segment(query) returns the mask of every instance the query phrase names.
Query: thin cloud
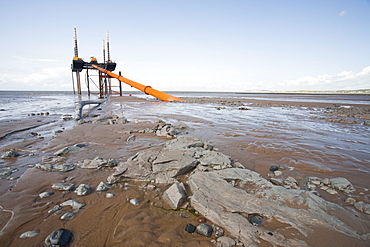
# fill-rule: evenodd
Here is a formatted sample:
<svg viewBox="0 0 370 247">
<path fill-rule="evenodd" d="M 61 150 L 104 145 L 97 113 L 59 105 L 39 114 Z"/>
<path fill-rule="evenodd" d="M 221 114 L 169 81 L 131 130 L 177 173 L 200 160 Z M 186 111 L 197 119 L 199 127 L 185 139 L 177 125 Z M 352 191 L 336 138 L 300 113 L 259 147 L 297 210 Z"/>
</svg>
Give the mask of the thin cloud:
<svg viewBox="0 0 370 247">
<path fill-rule="evenodd" d="M 346 15 L 347 14 L 346 10 L 343 10 L 337 14 L 337 16 L 342 17 Z"/>
<path fill-rule="evenodd" d="M 324 74 L 316 76 L 307 76 L 283 82 L 279 86 L 282 88 L 290 90 L 318 90 L 323 91 L 344 90 L 348 90 L 365 89 L 369 88 L 370 82 L 370 66 L 366 66 L 361 72 L 355 73 L 352 71 L 343 71 L 335 75 Z"/>
</svg>

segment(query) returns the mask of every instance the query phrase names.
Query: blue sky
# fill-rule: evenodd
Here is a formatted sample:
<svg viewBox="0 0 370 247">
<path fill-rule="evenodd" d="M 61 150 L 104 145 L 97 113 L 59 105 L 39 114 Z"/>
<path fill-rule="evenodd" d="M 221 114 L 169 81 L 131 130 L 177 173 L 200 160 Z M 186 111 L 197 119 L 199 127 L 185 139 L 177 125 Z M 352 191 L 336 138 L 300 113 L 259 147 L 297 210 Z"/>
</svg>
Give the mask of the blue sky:
<svg viewBox="0 0 370 247">
<path fill-rule="evenodd" d="M 230 91 L 263 90 L 283 91 L 296 90 L 334 90 L 370 88 L 370 0 L 207 0 L 188 1 L 161 0 L 61 1 L 52 0 L 10 1 L 0 0 L 0 49 L 1 53 L 0 68 L 0 90 L 72 90 L 70 65 L 73 57 L 73 28 L 77 27 L 79 51 L 79 56 L 88 61 L 91 55 L 97 57 L 98 61 L 102 60 L 102 44 L 106 31 L 110 33 L 111 57 L 117 64 L 116 73 L 120 70 L 125 77 L 160 90 L 189 91 Z M 131 89 L 126 85 L 125 90 Z"/>
</svg>

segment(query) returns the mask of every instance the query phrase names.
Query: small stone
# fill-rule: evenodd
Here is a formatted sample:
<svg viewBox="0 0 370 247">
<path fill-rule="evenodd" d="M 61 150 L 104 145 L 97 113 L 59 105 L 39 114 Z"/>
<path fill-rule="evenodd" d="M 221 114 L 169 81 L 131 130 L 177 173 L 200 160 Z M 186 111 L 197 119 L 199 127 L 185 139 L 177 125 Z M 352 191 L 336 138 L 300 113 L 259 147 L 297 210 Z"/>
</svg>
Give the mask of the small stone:
<svg viewBox="0 0 370 247">
<path fill-rule="evenodd" d="M 350 204 L 348 205 L 352 205 L 357 202 L 356 201 L 354 198 L 350 197 L 348 197 L 347 199 L 346 197 L 345 203 Z"/>
<path fill-rule="evenodd" d="M 72 237 L 72 232 L 66 229 L 62 228 L 61 228 L 57 230 L 56 230 L 49 235 L 45 240 L 45 244 L 48 246 L 56 247 L 58 246 L 62 247 L 63 246 L 67 246 L 67 245 L 70 241 Z"/>
<path fill-rule="evenodd" d="M 197 219 L 198 223 L 205 223 L 207 220 L 204 218 L 199 218 Z"/>
<path fill-rule="evenodd" d="M 106 198 L 111 198 L 115 196 L 115 194 L 113 193 L 107 193 L 106 196 Z"/>
<path fill-rule="evenodd" d="M 30 238 L 35 236 L 39 234 L 39 232 L 37 231 L 28 231 L 26 232 L 22 234 L 21 234 L 19 238 L 24 239 Z"/>
<path fill-rule="evenodd" d="M 137 206 L 139 205 L 139 200 L 135 198 L 134 199 L 130 199 L 129 202 L 134 205 Z"/>
<path fill-rule="evenodd" d="M 216 225 L 212 225 L 212 228 L 214 233 L 216 237 L 220 237 L 224 235 L 224 230 L 220 227 Z"/>
<path fill-rule="evenodd" d="M 111 187 L 109 184 L 102 182 L 100 182 L 100 183 L 96 189 L 97 192 L 100 192 L 109 190 Z"/>
<path fill-rule="evenodd" d="M 58 207 L 71 206 L 75 211 L 76 212 L 77 212 L 85 206 L 85 204 L 80 203 L 74 200 L 69 200 L 64 202 L 57 206 L 60 206 Z"/>
<path fill-rule="evenodd" d="M 271 183 L 273 183 L 273 184 L 281 186 L 284 185 L 284 180 L 280 178 L 270 178 Z"/>
<path fill-rule="evenodd" d="M 236 246 L 237 242 L 233 239 L 227 236 L 222 236 L 218 238 L 217 239 L 217 245 L 218 243 L 217 247 L 219 246 L 222 247 L 231 247 Z"/>
<path fill-rule="evenodd" d="M 206 237 L 209 238 L 212 236 L 213 231 L 212 227 L 204 223 L 199 224 L 196 228 L 196 232 L 201 235 Z"/>
<path fill-rule="evenodd" d="M 275 165 L 271 166 L 270 166 L 269 170 L 272 172 L 278 171 L 279 169 L 279 167 Z"/>
<path fill-rule="evenodd" d="M 41 198 L 45 198 L 50 196 L 54 194 L 54 192 L 43 192 L 39 194 L 40 199 Z"/>
<path fill-rule="evenodd" d="M 280 176 L 284 173 L 281 171 L 274 171 L 274 175 L 276 176 Z"/>
<path fill-rule="evenodd" d="M 368 214 L 370 214 L 370 204 L 365 203 L 361 201 L 357 202 L 353 204 L 355 208 L 361 212 Z"/>
<path fill-rule="evenodd" d="M 156 186 L 151 184 L 147 185 L 147 190 L 153 191 L 154 189 L 155 191 Z"/>
<path fill-rule="evenodd" d="M 193 224 L 188 223 L 185 228 L 185 231 L 189 232 L 187 233 L 191 233 L 195 232 L 196 228 Z"/>
<path fill-rule="evenodd" d="M 322 183 L 325 185 L 329 185 L 330 182 L 328 178 L 326 178 L 322 180 Z"/>
<path fill-rule="evenodd" d="M 76 190 L 74 191 L 77 195 L 82 196 L 88 195 L 92 190 L 92 189 L 89 185 L 85 184 L 80 184 Z"/>
<path fill-rule="evenodd" d="M 178 208 L 179 207 L 185 202 L 187 197 L 186 196 L 185 188 L 183 184 L 183 183 L 175 183 L 167 189 L 164 193 L 163 195 L 163 199 L 174 209 Z"/>
<path fill-rule="evenodd" d="M 17 151 L 8 151 L 4 153 L 3 153 L 1 157 L 3 159 L 5 159 L 17 157 L 20 155 Z"/>
<path fill-rule="evenodd" d="M 35 167 L 36 168 L 46 171 L 52 171 L 53 169 L 53 165 L 49 164 L 36 164 Z"/>
<path fill-rule="evenodd" d="M 341 177 L 337 177 L 329 180 L 330 182 L 330 186 L 334 189 L 340 190 L 346 192 L 351 192 L 355 191 L 355 190 L 352 184 L 345 178 Z"/>
<path fill-rule="evenodd" d="M 258 214 L 252 214 L 249 219 L 249 222 L 253 225 L 257 226 L 261 226 L 263 222 L 263 216 L 262 216 Z"/>
<path fill-rule="evenodd" d="M 60 164 L 62 165 L 58 165 L 54 167 L 56 169 L 61 171 L 62 172 L 67 172 L 75 169 L 77 167 L 73 164 Z"/>
<path fill-rule="evenodd" d="M 75 215 L 74 213 L 67 213 L 63 214 L 60 218 L 62 220 L 68 220 L 72 219 Z"/>
<path fill-rule="evenodd" d="M 54 189 L 62 191 L 68 191 L 72 190 L 75 186 L 74 184 L 68 183 L 55 183 L 57 184 L 53 184 L 52 187 Z"/>
<path fill-rule="evenodd" d="M 326 192 L 332 195 L 335 195 L 339 193 L 335 190 L 330 188 L 329 188 L 325 190 L 327 191 Z"/>
</svg>

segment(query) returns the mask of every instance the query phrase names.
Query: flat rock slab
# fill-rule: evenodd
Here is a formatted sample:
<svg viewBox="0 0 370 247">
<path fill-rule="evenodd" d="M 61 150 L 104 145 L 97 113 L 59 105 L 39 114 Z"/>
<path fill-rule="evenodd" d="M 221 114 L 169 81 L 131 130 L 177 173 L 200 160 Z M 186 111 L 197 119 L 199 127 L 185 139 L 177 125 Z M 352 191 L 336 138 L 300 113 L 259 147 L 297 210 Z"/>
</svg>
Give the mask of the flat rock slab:
<svg viewBox="0 0 370 247">
<path fill-rule="evenodd" d="M 293 243 L 300 243 L 300 246 L 307 246 L 307 244 L 301 240 L 295 239 L 287 239 L 277 231 L 271 235 L 271 227 L 269 230 L 269 222 L 278 222 L 283 225 L 295 229 L 308 238 L 312 232 L 312 227 L 323 227 L 360 239 L 365 236 L 363 236 L 342 221 L 327 213 L 329 209 L 344 210 L 343 208 L 333 203 L 328 202 L 309 192 L 301 190 L 288 190 L 282 187 L 273 185 L 272 183 L 263 178 L 257 173 L 247 169 L 231 168 L 218 171 L 204 172 L 194 172 L 188 180 L 188 184 L 193 194 L 191 198 L 191 204 L 196 210 L 216 224 L 224 228 L 232 235 L 237 238 L 247 246 L 258 246 L 262 239 L 275 245 L 282 246 L 289 246 Z M 265 220 L 262 226 L 255 226 L 249 222 L 249 217 L 256 214 L 263 216 Z"/>
</svg>

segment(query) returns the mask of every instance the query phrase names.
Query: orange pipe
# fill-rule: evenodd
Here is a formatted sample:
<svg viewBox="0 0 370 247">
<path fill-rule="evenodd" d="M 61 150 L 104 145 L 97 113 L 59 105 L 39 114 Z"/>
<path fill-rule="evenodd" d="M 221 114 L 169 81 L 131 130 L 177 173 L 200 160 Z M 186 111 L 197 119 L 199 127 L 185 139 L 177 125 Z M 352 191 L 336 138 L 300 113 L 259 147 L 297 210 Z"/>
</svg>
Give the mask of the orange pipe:
<svg viewBox="0 0 370 247">
<path fill-rule="evenodd" d="M 104 73 L 109 75 L 114 78 L 118 79 L 118 80 L 127 84 L 145 93 L 153 96 L 161 100 L 166 101 L 184 101 L 184 100 L 171 95 L 165 93 L 154 89 L 149 86 L 146 86 L 126 78 L 111 72 L 111 71 L 102 68 L 93 64 L 92 63 L 92 67 L 99 70 Z"/>
</svg>

